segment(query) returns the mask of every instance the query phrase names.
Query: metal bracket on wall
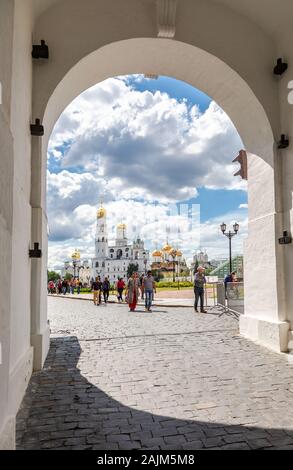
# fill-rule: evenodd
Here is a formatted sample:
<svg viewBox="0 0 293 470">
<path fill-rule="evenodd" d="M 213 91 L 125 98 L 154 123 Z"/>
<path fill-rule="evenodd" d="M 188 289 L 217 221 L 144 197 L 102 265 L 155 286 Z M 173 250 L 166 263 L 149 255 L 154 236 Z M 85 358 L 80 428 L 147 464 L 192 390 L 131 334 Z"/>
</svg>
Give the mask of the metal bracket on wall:
<svg viewBox="0 0 293 470">
<path fill-rule="evenodd" d="M 29 252 L 29 257 L 32 258 L 41 258 L 42 256 L 42 251 L 39 247 L 39 243 L 34 243 L 34 249 L 30 249 Z"/>
</svg>

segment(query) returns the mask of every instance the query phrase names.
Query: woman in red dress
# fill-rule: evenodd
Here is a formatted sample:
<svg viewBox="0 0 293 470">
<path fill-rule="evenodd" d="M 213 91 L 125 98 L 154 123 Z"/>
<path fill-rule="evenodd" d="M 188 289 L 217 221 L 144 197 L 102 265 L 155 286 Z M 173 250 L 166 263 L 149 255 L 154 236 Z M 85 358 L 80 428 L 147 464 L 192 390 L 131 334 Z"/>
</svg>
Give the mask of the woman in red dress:
<svg viewBox="0 0 293 470">
<path fill-rule="evenodd" d="M 127 293 L 128 302 L 130 311 L 134 311 L 136 307 L 138 299 L 139 286 L 139 282 L 138 275 L 135 271 L 132 276 L 128 279 Z"/>
</svg>

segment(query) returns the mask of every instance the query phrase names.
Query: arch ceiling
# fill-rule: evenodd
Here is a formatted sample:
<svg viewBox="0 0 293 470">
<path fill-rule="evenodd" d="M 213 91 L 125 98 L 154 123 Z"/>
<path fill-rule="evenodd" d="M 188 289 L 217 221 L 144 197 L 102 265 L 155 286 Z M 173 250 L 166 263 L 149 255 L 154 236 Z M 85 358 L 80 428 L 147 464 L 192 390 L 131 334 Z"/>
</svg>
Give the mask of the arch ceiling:
<svg viewBox="0 0 293 470">
<path fill-rule="evenodd" d="M 291 22 L 293 15 L 293 4 L 292 0 L 266 0 L 205 0 L 214 3 L 221 4 L 244 16 L 255 23 L 269 35 L 278 37 L 282 34 L 282 30 L 285 28 L 291 27 Z M 39 17 L 42 14 L 49 8 L 66 0 L 33 0 L 35 18 Z M 178 4 L 178 12 L 183 7 L 186 0 L 177 0 Z M 155 5 L 156 0 L 136 0 L 136 2 L 149 3 L 154 3 Z"/>
</svg>

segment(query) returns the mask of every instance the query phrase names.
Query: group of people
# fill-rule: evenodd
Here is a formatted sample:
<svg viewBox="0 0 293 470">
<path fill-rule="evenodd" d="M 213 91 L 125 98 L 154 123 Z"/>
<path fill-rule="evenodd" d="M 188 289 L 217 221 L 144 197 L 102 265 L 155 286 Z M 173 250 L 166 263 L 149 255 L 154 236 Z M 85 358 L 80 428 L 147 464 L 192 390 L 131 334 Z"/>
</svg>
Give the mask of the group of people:
<svg viewBox="0 0 293 470">
<path fill-rule="evenodd" d="M 122 278 L 119 278 L 116 284 L 117 296 L 119 303 L 123 302 L 123 294 L 125 289 L 125 300 L 128 304 L 131 312 L 135 311 L 139 297 L 145 300 L 145 311 L 151 312 L 152 304 L 156 290 L 156 284 L 151 271 L 148 271 L 146 275 L 139 276 L 138 272 L 134 272 L 128 280 L 127 285 Z M 194 309 L 198 313 L 198 304 L 200 304 L 200 312 L 207 313 L 204 307 L 204 291 L 206 282 L 205 271 L 205 267 L 199 266 L 194 277 L 194 290 L 195 298 Z M 55 282 L 51 280 L 48 284 L 48 292 L 51 294 L 56 293 L 66 295 L 66 293 L 74 294 L 76 288 L 79 295 L 81 291 L 82 283 L 79 279 L 68 280 L 64 279 L 60 279 Z M 103 296 L 104 303 L 107 304 L 110 292 L 110 282 L 107 276 L 102 280 L 99 275 L 92 283 L 91 287 L 93 294 L 93 301 L 95 305 L 101 305 Z M 228 284 L 237 282 L 236 272 L 232 272 L 226 276 L 224 281 L 226 294 Z"/>
<path fill-rule="evenodd" d="M 91 288 L 92 288 L 93 296 L 93 301 L 95 305 L 101 305 L 102 301 L 102 294 L 104 299 L 104 303 L 107 304 L 109 298 L 110 288 L 110 282 L 108 278 L 109 277 L 105 277 L 103 281 L 101 279 L 99 275 L 92 283 Z"/>
<path fill-rule="evenodd" d="M 154 298 L 154 294 L 156 291 L 156 284 L 151 271 L 148 271 L 146 276 L 139 277 L 138 273 L 135 271 L 128 281 L 127 290 L 126 296 L 130 311 L 134 311 L 137 305 L 138 300 L 140 291 L 142 299 L 145 299 L 145 311 L 151 312 L 152 303 Z"/>
<path fill-rule="evenodd" d="M 134 272 L 128 281 L 126 286 L 123 278 L 119 278 L 116 285 L 117 295 L 118 301 L 119 303 L 123 302 L 123 294 L 125 289 L 125 301 L 128 303 L 130 311 L 135 311 L 138 301 L 140 295 L 142 299 L 145 299 L 145 311 L 151 312 L 152 303 L 154 296 L 154 292 L 156 292 L 156 286 L 151 271 L 147 271 L 147 275 L 139 277 L 139 273 Z M 93 301 L 95 305 L 100 305 L 102 301 L 102 294 L 103 294 L 105 305 L 108 301 L 110 288 L 110 281 L 106 276 L 103 282 L 99 276 L 92 282 Z"/>
<path fill-rule="evenodd" d="M 82 283 L 80 280 L 72 278 L 73 279 L 69 280 L 65 279 L 59 279 L 56 281 L 50 280 L 48 284 L 48 293 L 53 294 L 61 294 L 66 295 L 67 293 L 74 294 L 76 288 L 77 294 L 80 294 L 82 285 Z"/>
</svg>

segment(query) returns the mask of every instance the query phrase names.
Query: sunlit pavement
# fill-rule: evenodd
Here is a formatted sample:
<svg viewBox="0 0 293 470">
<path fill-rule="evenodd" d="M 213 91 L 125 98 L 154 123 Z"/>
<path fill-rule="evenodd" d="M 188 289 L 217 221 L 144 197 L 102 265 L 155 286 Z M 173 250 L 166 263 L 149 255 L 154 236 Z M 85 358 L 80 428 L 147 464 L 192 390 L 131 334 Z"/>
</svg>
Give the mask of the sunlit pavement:
<svg viewBox="0 0 293 470">
<path fill-rule="evenodd" d="M 49 315 L 52 333 L 50 352 L 43 371 L 33 376 L 17 419 L 17 445 L 18 449 L 206 449 L 250 449 L 293 448 L 293 366 L 284 355 L 271 352 L 238 336 L 238 321 L 215 309 L 206 314 L 196 314 L 192 308 L 175 308 L 155 307 L 151 313 L 146 313 L 141 306 L 136 313 L 129 312 L 127 306 L 111 304 L 96 307 L 92 303 L 49 297 Z"/>
</svg>

